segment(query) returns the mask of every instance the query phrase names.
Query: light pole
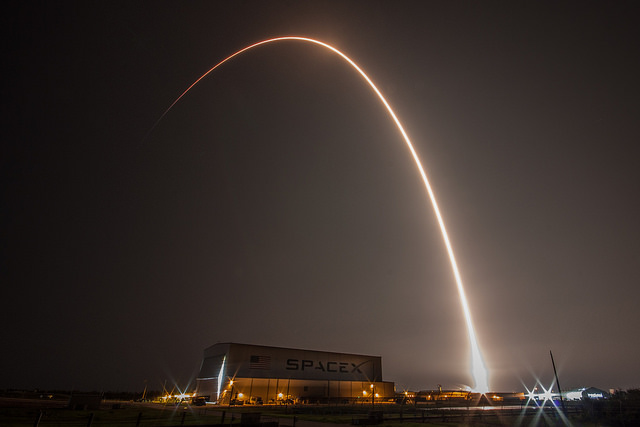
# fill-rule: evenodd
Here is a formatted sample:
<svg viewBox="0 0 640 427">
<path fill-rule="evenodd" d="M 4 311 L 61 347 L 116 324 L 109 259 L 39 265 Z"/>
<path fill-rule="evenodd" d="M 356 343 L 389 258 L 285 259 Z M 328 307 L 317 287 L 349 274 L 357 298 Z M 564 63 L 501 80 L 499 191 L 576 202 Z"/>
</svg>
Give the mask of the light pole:
<svg viewBox="0 0 640 427">
<path fill-rule="evenodd" d="M 372 412 L 375 408 L 375 404 L 374 402 L 375 396 L 375 389 L 373 384 L 370 384 L 371 394 L 372 408 Z"/>
</svg>

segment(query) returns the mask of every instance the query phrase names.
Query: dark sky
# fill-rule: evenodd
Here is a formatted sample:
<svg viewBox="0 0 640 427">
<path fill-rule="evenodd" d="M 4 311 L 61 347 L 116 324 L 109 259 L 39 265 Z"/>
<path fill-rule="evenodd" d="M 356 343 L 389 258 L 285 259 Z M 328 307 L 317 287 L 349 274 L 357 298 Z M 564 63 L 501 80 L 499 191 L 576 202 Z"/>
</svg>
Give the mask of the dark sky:
<svg viewBox="0 0 640 427">
<path fill-rule="evenodd" d="M 493 389 L 507 391 L 553 381 L 549 350 L 553 351 L 563 387 L 639 388 L 640 320 L 640 97 L 637 15 L 634 2 L 295 2 L 108 2 L 18 2 L 15 14 L 3 14 L 3 142 L 0 154 L 2 183 L 0 387 L 120 390 L 158 389 L 165 380 L 186 384 L 198 369 L 204 347 L 225 341 L 381 355 L 385 379 L 396 382 L 398 390 L 472 386 L 466 331 L 454 279 L 430 202 L 405 144 L 383 107 L 360 77 L 339 57 L 320 47 L 299 42 L 280 42 L 257 48 L 222 66 L 184 98 L 145 140 L 144 136 L 162 113 L 188 85 L 224 57 L 256 41 L 285 34 L 318 38 L 343 51 L 364 69 L 388 99 L 412 139 L 434 187 L 457 256 Z"/>
</svg>

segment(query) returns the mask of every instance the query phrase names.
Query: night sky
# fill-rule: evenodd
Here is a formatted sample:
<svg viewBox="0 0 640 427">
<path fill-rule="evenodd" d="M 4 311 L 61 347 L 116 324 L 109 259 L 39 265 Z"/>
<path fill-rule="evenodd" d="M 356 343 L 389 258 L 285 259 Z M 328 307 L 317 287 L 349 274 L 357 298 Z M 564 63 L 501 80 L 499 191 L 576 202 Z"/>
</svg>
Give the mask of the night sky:
<svg viewBox="0 0 640 427">
<path fill-rule="evenodd" d="M 184 387 L 199 369 L 203 349 L 219 341 L 381 355 L 384 379 L 409 390 L 473 386 L 466 329 L 453 275 L 433 210 L 408 149 L 387 113 L 365 82 L 340 57 L 318 46 L 290 40 L 250 50 L 219 68 L 178 103 L 146 139 L 145 134 L 177 96 L 215 63 L 247 45 L 270 37 L 292 35 L 316 38 L 339 48 L 363 68 L 396 111 L 424 164 L 447 224 L 494 391 L 522 391 L 540 379 L 546 387 L 554 380 L 549 351 L 553 351 L 562 387 L 595 386 L 603 389 L 640 387 L 640 120 L 640 57 L 637 14 L 634 2 L 483 2 L 319 1 L 109 2 L 20 2 L 3 17 L 2 189 L 0 297 L 0 388 L 23 388 L 130 391 L 176 382 Z"/>
</svg>

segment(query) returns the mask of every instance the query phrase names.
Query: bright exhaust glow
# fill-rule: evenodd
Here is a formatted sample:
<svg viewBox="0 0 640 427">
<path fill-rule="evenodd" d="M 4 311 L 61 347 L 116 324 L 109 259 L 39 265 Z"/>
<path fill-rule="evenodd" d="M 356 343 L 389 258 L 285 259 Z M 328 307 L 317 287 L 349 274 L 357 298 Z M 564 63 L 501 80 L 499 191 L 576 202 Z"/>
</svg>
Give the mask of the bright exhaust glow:
<svg viewBox="0 0 640 427">
<path fill-rule="evenodd" d="M 227 57 L 215 65 L 191 84 L 164 112 L 149 131 L 145 137 L 146 138 L 173 107 L 177 103 L 195 86 L 213 71 L 229 60 L 253 48 L 270 43 L 284 41 L 299 41 L 319 45 L 337 54 L 351 65 L 362 77 L 376 94 L 395 123 L 412 155 L 423 181 L 432 204 L 448 254 L 455 279 L 466 323 L 471 353 L 471 371 L 475 384 L 473 391 L 485 393 L 489 390 L 488 379 L 488 372 L 481 353 L 473 324 L 462 281 L 444 223 L 433 192 L 426 174 L 413 145 L 396 115 L 386 100 L 376 86 L 358 65 L 339 50 L 323 42 L 310 38 L 294 36 L 286 36 L 264 40 L 248 46 Z"/>
</svg>

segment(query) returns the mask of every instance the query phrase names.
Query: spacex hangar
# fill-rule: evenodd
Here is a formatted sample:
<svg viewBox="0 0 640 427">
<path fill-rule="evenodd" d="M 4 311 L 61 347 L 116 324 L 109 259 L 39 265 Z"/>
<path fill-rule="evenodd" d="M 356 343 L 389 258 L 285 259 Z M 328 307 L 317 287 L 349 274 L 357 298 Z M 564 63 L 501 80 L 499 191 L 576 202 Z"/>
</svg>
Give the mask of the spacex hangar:
<svg viewBox="0 0 640 427">
<path fill-rule="evenodd" d="M 204 355 L 197 381 L 196 396 L 204 400 L 221 404 L 299 403 L 326 402 L 346 402 L 382 400 L 392 399 L 395 395 L 394 383 L 382 381 L 382 366 L 381 357 L 330 352 L 230 343 L 218 343 L 204 350 Z"/>
</svg>

